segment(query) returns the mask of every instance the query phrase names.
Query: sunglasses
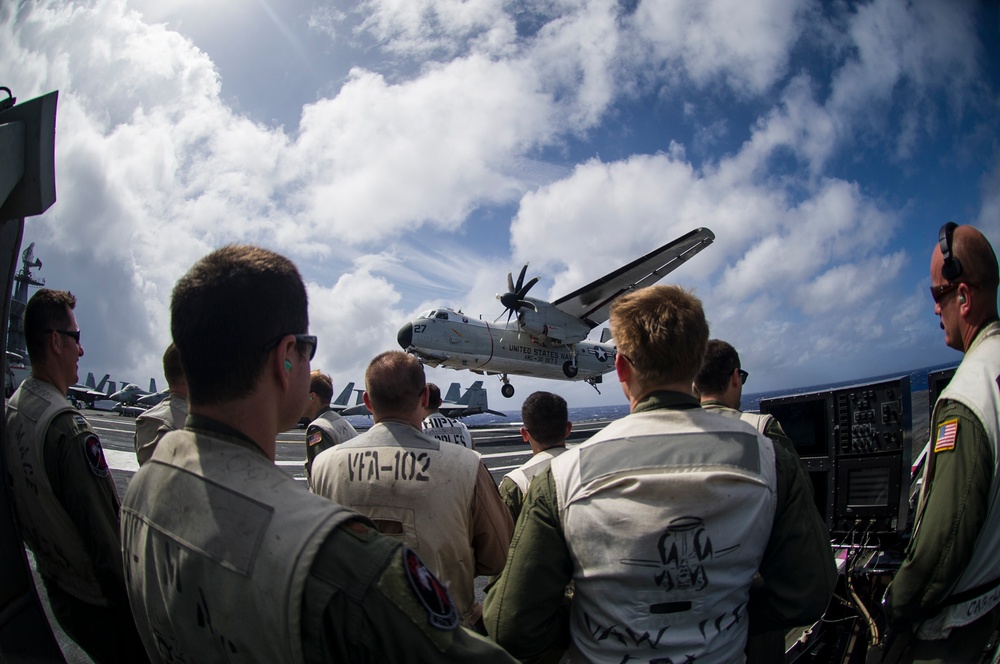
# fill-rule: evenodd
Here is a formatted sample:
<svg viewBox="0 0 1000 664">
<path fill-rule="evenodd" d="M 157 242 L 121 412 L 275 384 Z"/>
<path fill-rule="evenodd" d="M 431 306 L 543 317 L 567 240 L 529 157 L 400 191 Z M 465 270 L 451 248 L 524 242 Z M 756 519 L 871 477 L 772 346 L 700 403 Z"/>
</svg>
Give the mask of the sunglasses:
<svg viewBox="0 0 1000 664">
<path fill-rule="evenodd" d="M 740 368 L 737 368 L 738 373 L 741 383 L 741 384 L 745 384 L 748 377 L 748 372 Z"/>
<path fill-rule="evenodd" d="M 56 332 L 74 339 L 74 340 L 79 346 L 81 337 L 81 330 L 67 330 L 53 329 L 49 329 L 45 331 L 52 332 Z"/>
<path fill-rule="evenodd" d="M 317 337 L 313 335 L 299 334 L 292 335 L 295 339 L 297 345 L 305 345 L 309 347 L 309 360 L 313 359 L 315 355 L 318 343 Z M 273 339 L 266 344 L 263 351 L 266 353 L 277 347 L 280 343 L 289 334 L 283 334 Z"/>
<path fill-rule="evenodd" d="M 957 289 L 962 282 L 953 282 L 939 286 L 930 286 L 930 293 L 935 304 L 940 304 L 941 300 L 948 294 Z"/>
</svg>

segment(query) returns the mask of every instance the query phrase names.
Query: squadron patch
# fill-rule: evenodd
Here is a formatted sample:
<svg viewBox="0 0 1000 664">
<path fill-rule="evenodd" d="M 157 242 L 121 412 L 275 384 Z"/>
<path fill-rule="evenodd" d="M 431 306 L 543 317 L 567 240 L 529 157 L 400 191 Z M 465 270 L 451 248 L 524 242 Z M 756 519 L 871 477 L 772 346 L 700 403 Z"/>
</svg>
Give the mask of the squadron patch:
<svg viewBox="0 0 1000 664">
<path fill-rule="evenodd" d="M 99 440 L 96 436 L 92 436 L 85 441 L 83 448 L 86 460 L 92 473 L 98 477 L 103 478 L 109 476 L 109 469 Z"/>
<path fill-rule="evenodd" d="M 322 431 L 316 431 L 308 436 L 307 441 L 308 446 L 314 446 L 322 441 Z"/>
<path fill-rule="evenodd" d="M 457 609 L 453 602 L 447 589 L 434 575 L 411 548 L 403 546 L 403 561 L 408 581 L 427 613 L 429 623 L 434 627 L 441 630 L 452 630 L 458 627 L 459 621 Z"/>
<path fill-rule="evenodd" d="M 958 419 L 956 418 L 941 423 L 938 428 L 934 448 L 935 453 L 952 450 L 955 448 L 958 428 Z"/>
</svg>

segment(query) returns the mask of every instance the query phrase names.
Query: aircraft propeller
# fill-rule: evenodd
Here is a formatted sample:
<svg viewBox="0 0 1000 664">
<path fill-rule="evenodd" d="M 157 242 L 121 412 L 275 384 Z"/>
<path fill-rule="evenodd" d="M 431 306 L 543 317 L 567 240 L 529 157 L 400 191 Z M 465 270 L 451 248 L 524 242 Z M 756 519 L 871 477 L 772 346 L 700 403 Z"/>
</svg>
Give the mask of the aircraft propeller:
<svg viewBox="0 0 1000 664">
<path fill-rule="evenodd" d="M 503 304 L 508 315 L 506 323 L 509 324 L 511 317 L 522 308 L 530 308 L 537 312 L 537 307 L 531 302 L 524 299 L 527 293 L 540 278 L 534 277 L 524 284 L 524 279 L 528 265 L 524 264 L 515 285 L 511 272 L 507 276 L 508 292 L 501 295 L 499 293 L 496 298 Z M 502 317 L 503 313 L 501 313 L 494 322 L 498 320 Z"/>
</svg>

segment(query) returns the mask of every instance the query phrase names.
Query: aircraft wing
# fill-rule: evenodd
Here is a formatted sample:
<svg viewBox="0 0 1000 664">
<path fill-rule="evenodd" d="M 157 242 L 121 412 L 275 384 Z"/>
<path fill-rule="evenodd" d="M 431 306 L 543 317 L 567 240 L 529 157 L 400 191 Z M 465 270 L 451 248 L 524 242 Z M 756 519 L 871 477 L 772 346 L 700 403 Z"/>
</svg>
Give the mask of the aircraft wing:
<svg viewBox="0 0 1000 664">
<path fill-rule="evenodd" d="M 714 241 L 714 233 L 706 228 L 698 228 L 609 274 L 553 302 L 554 306 L 566 313 L 579 318 L 594 327 L 608 320 L 611 303 L 617 298 L 629 291 L 652 285 L 681 265 Z"/>
</svg>

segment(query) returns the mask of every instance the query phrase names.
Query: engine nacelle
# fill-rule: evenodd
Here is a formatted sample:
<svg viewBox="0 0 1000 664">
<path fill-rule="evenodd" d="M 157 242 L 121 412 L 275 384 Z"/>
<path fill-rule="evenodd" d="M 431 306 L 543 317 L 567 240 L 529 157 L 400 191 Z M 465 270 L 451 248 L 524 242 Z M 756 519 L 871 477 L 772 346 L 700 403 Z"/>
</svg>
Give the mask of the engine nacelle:
<svg viewBox="0 0 1000 664">
<path fill-rule="evenodd" d="M 537 337 L 551 340 L 555 342 L 567 345 L 574 344 L 586 339 L 590 332 L 590 328 L 580 320 L 545 303 L 540 303 L 537 312 L 529 309 L 518 312 L 518 322 L 523 330 Z"/>
</svg>

